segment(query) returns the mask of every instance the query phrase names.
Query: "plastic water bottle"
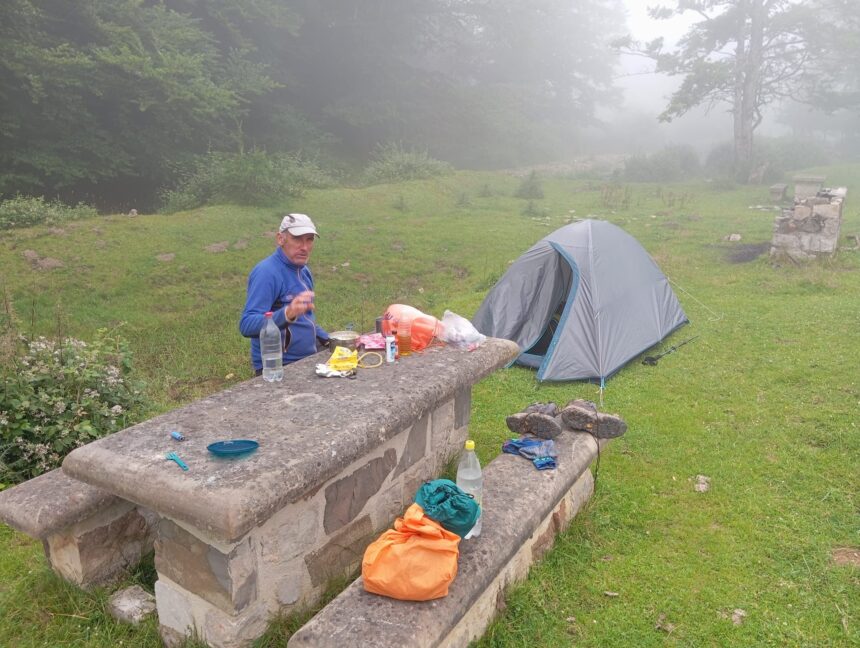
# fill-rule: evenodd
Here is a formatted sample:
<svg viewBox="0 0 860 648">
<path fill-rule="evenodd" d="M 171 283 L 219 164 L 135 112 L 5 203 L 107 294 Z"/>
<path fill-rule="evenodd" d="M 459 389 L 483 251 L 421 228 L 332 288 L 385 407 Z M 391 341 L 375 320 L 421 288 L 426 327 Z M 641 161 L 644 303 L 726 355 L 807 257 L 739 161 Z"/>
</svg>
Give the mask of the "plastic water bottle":
<svg viewBox="0 0 860 648">
<path fill-rule="evenodd" d="M 481 466 L 475 451 L 475 442 L 469 439 L 465 443 L 465 450 L 459 461 L 456 477 L 456 485 L 468 494 L 472 495 L 477 503 L 482 506 L 482 488 L 483 484 Z M 472 530 L 464 538 L 469 539 L 480 535 L 482 526 L 483 508 Z"/>
<path fill-rule="evenodd" d="M 260 348 L 263 366 L 262 373 L 263 379 L 269 382 L 281 381 L 283 377 L 283 366 L 281 334 L 277 326 L 272 319 L 273 312 L 267 312 L 265 315 L 265 321 L 259 335 L 260 343 Z"/>
</svg>

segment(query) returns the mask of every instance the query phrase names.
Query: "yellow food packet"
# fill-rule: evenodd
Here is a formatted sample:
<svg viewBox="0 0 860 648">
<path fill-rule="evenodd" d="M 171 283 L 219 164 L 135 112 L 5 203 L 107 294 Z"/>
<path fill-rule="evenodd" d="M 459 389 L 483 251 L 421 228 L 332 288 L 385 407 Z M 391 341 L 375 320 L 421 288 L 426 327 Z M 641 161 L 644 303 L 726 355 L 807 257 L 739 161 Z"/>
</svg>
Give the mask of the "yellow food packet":
<svg viewBox="0 0 860 648">
<path fill-rule="evenodd" d="M 358 356 L 357 351 L 348 349 L 340 346 L 336 346 L 333 351 L 331 356 L 327 362 L 327 366 L 336 371 L 348 371 L 356 368 L 358 364 Z"/>
</svg>

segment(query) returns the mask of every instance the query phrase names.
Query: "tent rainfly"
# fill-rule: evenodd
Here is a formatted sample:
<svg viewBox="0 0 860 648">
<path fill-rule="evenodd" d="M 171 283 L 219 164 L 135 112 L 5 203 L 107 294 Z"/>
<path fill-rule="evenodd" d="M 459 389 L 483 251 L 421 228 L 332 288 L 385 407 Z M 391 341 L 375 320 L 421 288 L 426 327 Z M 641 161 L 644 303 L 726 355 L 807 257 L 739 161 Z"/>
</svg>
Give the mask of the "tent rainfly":
<svg viewBox="0 0 860 648">
<path fill-rule="evenodd" d="M 473 319 L 473 324 L 484 335 L 514 340 L 523 351 L 515 362 L 536 368 L 538 380 L 556 381 L 600 378 L 601 384 L 628 361 L 655 344 L 688 321 L 666 277 L 635 238 L 609 222 L 589 219 L 562 227 L 536 243 L 513 264 L 487 295 Z"/>
</svg>

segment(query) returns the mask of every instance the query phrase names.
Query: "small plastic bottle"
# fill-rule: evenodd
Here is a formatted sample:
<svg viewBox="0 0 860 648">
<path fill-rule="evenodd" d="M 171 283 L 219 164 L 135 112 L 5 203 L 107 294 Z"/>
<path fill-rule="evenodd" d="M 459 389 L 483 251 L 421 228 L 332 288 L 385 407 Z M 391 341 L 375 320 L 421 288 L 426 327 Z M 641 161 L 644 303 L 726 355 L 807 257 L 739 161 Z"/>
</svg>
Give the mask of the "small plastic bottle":
<svg viewBox="0 0 860 648">
<path fill-rule="evenodd" d="M 468 494 L 472 495 L 477 503 L 482 507 L 482 473 L 480 463 L 475 452 L 475 442 L 468 439 L 465 443 L 465 450 L 459 461 L 456 477 L 456 485 Z M 483 507 L 473 529 L 464 538 L 468 539 L 478 537 L 482 530 Z"/>
<path fill-rule="evenodd" d="M 259 335 L 261 356 L 263 365 L 262 373 L 263 379 L 269 382 L 281 381 L 283 377 L 283 366 L 281 334 L 277 326 L 272 319 L 272 311 L 265 313 L 265 321 Z"/>
</svg>

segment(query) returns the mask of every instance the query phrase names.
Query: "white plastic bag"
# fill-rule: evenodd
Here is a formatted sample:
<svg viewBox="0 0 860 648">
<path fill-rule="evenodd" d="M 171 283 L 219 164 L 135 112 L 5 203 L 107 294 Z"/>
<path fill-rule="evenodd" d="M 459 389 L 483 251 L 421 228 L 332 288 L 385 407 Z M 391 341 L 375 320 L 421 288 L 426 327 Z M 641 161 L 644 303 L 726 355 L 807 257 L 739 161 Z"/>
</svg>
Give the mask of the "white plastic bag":
<svg viewBox="0 0 860 648">
<path fill-rule="evenodd" d="M 441 321 L 442 327 L 442 331 L 438 338 L 444 342 L 462 348 L 474 349 L 485 342 L 486 336 L 477 331 L 470 321 L 446 309 Z"/>
</svg>

